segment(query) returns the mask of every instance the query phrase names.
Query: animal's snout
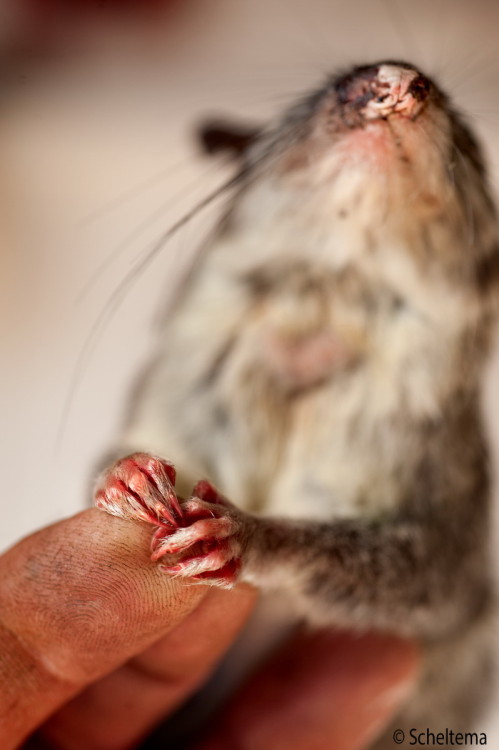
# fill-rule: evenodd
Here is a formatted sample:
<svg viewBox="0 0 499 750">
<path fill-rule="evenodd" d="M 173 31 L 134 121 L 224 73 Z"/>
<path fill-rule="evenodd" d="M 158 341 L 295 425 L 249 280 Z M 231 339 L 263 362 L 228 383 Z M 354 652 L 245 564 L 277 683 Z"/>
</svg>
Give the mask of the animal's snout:
<svg viewBox="0 0 499 750">
<path fill-rule="evenodd" d="M 392 114 L 397 113 L 413 119 L 417 116 L 423 107 L 428 97 L 430 89 L 430 82 L 418 71 L 408 66 L 388 63 L 357 69 L 336 81 L 336 88 L 339 102 L 347 108 L 356 110 L 367 120 L 386 118 Z"/>
</svg>

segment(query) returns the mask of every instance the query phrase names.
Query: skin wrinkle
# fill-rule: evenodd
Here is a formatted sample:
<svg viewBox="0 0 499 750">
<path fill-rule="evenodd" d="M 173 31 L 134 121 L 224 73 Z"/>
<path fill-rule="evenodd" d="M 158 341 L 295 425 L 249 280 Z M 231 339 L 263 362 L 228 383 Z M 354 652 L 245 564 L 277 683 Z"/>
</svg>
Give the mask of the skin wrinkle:
<svg viewBox="0 0 499 750">
<path fill-rule="evenodd" d="M 32 683 L 37 673 L 41 671 L 40 667 L 30 653 L 22 644 L 20 638 L 0 623 L 0 674 L 2 678 L 2 685 L 6 698 L 10 700 L 10 696 L 14 696 L 6 707 L 2 708 L 0 716 L 8 716 L 10 712 L 19 703 L 20 698 L 17 692 L 19 682 L 28 684 Z M 49 680 L 54 679 L 48 672 L 43 675 Z"/>
<path fill-rule="evenodd" d="M 50 693 L 54 706 L 76 691 L 77 687 L 68 681 L 64 685 L 41 667 L 28 651 L 21 646 L 19 639 L 4 630 L 0 634 L 0 646 L 2 655 L 0 659 L 0 739 L 2 750 L 17 747 L 17 743 L 43 718 L 43 710 L 40 712 L 39 701 L 35 698 L 43 690 L 45 696 Z M 9 636 L 6 643 L 5 635 Z"/>
</svg>

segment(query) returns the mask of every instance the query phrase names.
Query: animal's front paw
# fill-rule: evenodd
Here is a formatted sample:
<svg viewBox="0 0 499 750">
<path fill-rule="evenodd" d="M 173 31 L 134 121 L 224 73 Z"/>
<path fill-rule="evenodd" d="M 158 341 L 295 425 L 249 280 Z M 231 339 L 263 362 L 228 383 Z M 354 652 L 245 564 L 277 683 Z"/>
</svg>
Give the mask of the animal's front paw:
<svg viewBox="0 0 499 750">
<path fill-rule="evenodd" d="M 174 489 L 175 477 L 175 469 L 170 463 L 145 453 L 135 453 L 118 461 L 100 477 L 95 493 L 95 505 L 113 515 L 124 518 L 149 522 L 156 526 L 173 530 L 182 524 L 182 509 Z"/>
<path fill-rule="evenodd" d="M 211 484 L 203 480 L 194 487 L 192 497 L 182 503 L 183 527 L 173 531 L 168 528 L 159 528 L 154 535 L 152 543 L 152 560 L 161 560 L 160 569 L 174 577 L 188 577 L 198 582 L 225 588 L 232 588 L 238 577 L 242 563 L 243 542 L 245 534 L 245 515 L 223 498 Z"/>
</svg>

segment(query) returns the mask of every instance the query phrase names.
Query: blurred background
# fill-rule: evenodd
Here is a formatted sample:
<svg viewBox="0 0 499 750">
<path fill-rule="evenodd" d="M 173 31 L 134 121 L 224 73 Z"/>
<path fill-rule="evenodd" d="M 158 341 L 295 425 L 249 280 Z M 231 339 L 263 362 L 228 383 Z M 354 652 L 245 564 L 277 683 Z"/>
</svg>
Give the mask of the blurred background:
<svg viewBox="0 0 499 750">
<path fill-rule="evenodd" d="M 182 229 L 140 275 L 133 270 L 160 235 L 231 173 L 226 164 L 201 157 L 194 138 L 196 125 L 209 115 L 225 114 L 258 123 L 264 121 L 336 68 L 383 58 L 406 58 L 437 78 L 467 113 L 485 144 L 494 185 L 499 185 L 499 53 L 497 49 L 499 2 L 482 0 L 348 0 L 114 0 L 0 0 L 0 240 L 1 474 L 3 487 L 0 528 L 0 550 L 38 527 L 74 513 L 88 503 L 91 469 L 116 436 L 134 376 L 153 349 L 155 322 L 216 215 L 219 202 Z M 499 357 L 497 353 L 487 376 L 485 410 L 494 448 L 494 468 L 499 464 Z M 490 727 L 489 747 L 499 746 L 499 728 Z"/>
</svg>

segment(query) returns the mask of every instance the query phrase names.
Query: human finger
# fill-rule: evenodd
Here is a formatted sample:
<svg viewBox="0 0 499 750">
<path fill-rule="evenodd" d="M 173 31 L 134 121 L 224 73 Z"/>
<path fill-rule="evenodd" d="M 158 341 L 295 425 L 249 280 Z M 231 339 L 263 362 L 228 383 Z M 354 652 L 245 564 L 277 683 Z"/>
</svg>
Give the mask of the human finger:
<svg viewBox="0 0 499 750">
<path fill-rule="evenodd" d="M 302 632 L 295 636 L 247 684 L 235 698 L 219 721 L 210 738 L 200 744 L 197 750 L 287 750 L 361 750 L 366 749 L 388 723 L 412 689 L 418 674 L 420 658 L 416 643 L 387 635 L 377 634 L 356 635 L 344 632 L 321 631 L 316 633 Z"/>
<path fill-rule="evenodd" d="M 194 611 L 208 593 L 206 587 L 189 586 L 164 576 L 149 560 L 149 530 L 140 524 L 122 521 L 92 509 L 42 530 L 23 540 L 0 557 L 0 746 L 5 750 L 13 749 L 46 718 L 72 697 L 89 685 L 157 642 Z"/>
</svg>

